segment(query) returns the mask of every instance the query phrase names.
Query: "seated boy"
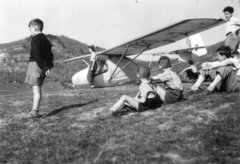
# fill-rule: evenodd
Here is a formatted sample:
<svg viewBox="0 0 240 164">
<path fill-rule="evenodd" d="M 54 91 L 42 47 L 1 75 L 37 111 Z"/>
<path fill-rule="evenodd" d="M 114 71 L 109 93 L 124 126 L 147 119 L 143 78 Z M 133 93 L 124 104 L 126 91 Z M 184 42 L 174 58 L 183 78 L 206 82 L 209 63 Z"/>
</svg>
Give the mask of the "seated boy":
<svg viewBox="0 0 240 164">
<path fill-rule="evenodd" d="M 100 119 L 104 119 L 113 117 L 115 113 L 121 109 L 124 105 L 126 105 L 135 110 L 141 112 L 155 107 L 155 101 L 156 93 L 154 90 L 153 86 L 149 83 L 148 79 L 150 75 L 150 71 L 148 67 L 142 66 L 140 66 L 138 70 L 138 74 L 137 75 L 141 82 L 140 86 L 139 87 L 139 91 L 136 96 L 134 98 L 127 95 L 123 95 L 110 109 L 108 112 L 98 113 L 98 118 Z"/>
<path fill-rule="evenodd" d="M 186 72 L 188 79 L 192 80 L 196 80 L 197 79 L 199 74 L 197 69 L 196 66 L 195 66 L 193 61 L 191 60 L 188 61 L 188 62 L 190 66 L 186 68 L 181 72 L 178 74 L 181 75 L 185 72 Z"/>
<path fill-rule="evenodd" d="M 179 77 L 176 73 L 171 70 L 171 64 L 170 59 L 166 56 L 162 56 L 159 60 L 159 67 L 161 72 L 160 74 L 150 78 L 151 81 L 156 80 L 165 83 L 165 88 L 160 87 L 162 86 L 157 86 L 157 93 L 162 101 L 168 104 L 173 103 L 178 101 L 182 98 L 183 90 L 183 85 Z"/>
<path fill-rule="evenodd" d="M 239 91 L 240 87 L 239 79 L 240 71 L 239 72 L 240 65 L 239 60 L 236 58 L 231 58 L 231 48 L 228 46 L 221 46 L 217 51 L 218 58 L 219 62 L 215 62 L 203 63 L 202 65 L 203 69 L 200 72 L 200 73 L 199 77 L 197 81 L 191 88 L 192 91 L 199 91 L 199 89 L 200 85 L 204 82 L 206 78 L 210 78 L 212 81 L 205 91 L 205 94 L 210 94 L 214 92 L 212 91 L 225 92 L 230 92 Z"/>
</svg>

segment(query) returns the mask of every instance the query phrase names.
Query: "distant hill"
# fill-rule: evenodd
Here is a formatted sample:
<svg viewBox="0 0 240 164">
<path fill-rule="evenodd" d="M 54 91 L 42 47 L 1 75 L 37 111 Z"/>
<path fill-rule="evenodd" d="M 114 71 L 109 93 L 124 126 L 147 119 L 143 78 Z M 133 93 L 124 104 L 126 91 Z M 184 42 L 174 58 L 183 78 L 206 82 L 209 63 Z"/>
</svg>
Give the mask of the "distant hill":
<svg viewBox="0 0 240 164">
<path fill-rule="evenodd" d="M 84 43 L 78 41 L 67 37 L 62 35 L 61 36 L 57 36 L 49 34 L 47 35 L 45 35 L 50 41 L 53 47 L 52 46 L 52 50 L 54 54 L 55 60 L 64 59 L 71 57 L 80 56 L 86 54 L 88 54 L 88 45 Z M 33 36 L 29 36 L 24 39 L 9 43 L 1 44 L 0 45 L 0 53 L 6 53 L 10 55 L 8 56 L 23 54 L 29 54 L 30 50 L 30 41 L 32 37 Z M 97 46 L 96 47 L 96 51 L 101 51 L 105 49 Z"/>
</svg>

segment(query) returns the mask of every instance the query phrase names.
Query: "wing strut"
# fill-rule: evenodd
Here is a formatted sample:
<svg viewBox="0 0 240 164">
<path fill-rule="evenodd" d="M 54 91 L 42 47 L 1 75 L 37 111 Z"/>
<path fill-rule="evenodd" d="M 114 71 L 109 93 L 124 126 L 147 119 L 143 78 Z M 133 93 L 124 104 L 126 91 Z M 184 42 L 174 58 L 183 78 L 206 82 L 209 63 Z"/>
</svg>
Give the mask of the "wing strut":
<svg viewBox="0 0 240 164">
<path fill-rule="evenodd" d="M 148 69 L 149 67 L 150 69 L 151 64 L 153 60 L 153 57 L 156 55 L 153 54 L 150 62 L 149 63 Z"/>
<path fill-rule="evenodd" d="M 111 80 L 112 79 L 114 74 L 122 59 L 128 49 L 130 45 L 131 44 L 128 44 L 123 53 L 115 68 L 109 80 L 110 82 Z"/>
<path fill-rule="evenodd" d="M 140 55 L 150 47 L 150 45 L 145 48 L 145 49 L 132 59 L 126 64 L 124 64 L 126 65 L 122 67 L 121 70 L 116 73 L 113 77 L 114 77 L 119 73 L 126 67 L 131 63 Z"/>
</svg>

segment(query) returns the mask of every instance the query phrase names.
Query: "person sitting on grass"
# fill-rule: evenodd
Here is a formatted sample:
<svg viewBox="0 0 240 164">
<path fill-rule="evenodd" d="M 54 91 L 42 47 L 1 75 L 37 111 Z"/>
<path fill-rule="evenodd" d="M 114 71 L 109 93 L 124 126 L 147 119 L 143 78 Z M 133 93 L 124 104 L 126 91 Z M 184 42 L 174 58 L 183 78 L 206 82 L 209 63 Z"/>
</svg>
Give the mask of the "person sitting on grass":
<svg viewBox="0 0 240 164">
<path fill-rule="evenodd" d="M 221 92 L 232 92 L 239 91 L 240 89 L 240 65 L 239 60 L 236 56 L 232 59 L 231 48 L 228 46 L 221 46 L 221 47 L 217 49 L 218 61 L 216 62 L 203 63 L 202 65 L 203 69 L 200 72 L 199 78 L 198 79 L 195 84 L 191 87 L 191 91 L 197 93 L 201 91 L 200 86 L 205 80 L 206 78 L 210 78 L 212 81 L 205 91 L 204 90 L 204 94 L 208 95 L 214 92 L 214 91 Z"/>
<path fill-rule="evenodd" d="M 193 60 L 189 60 L 188 63 L 190 66 L 186 68 L 181 72 L 178 74 L 181 75 L 185 72 L 186 72 L 187 76 L 190 80 L 196 80 L 197 79 L 199 74 L 198 70 L 194 64 Z"/>
<path fill-rule="evenodd" d="M 148 79 L 150 76 L 150 72 L 149 68 L 144 66 L 140 66 L 138 69 L 138 73 L 137 75 L 141 82 L 141 83 L 139 87 L 139 91 L 136 96 L 134 98 L 127 95 L 123 95 L 109 110 L 110 111 L 106 112 L 98 113 L 98 118 L 100 119 L 104 119 L 113 117 L 117 112 L 125 106 L 125 105 L 138 112 L 141 112 L 146 111 L 146 110 L 155 108 L 155 104 L 158 103 L 156 97 L 157 96 L 153 86 L 149 83 Z"/>
<path fill-rule="evenodd" d="M 170 59 L 166 56 L 162 56 L 159 60 L 159 66 L 161 73 L 157 75 L 150 78 L 149 80 L 152 82 L 156 80 L 161 82 L 165 84 L 165 88 L 161 87 L 162 86 L 157 85 L 156 91 L 162 101 L 168 104 L 176 102 L 182 99 L 183 93 L 183 85 L 181 81 L 179 76 L 174 72 L 171 69 L 171 64 Z"/>
</svg>

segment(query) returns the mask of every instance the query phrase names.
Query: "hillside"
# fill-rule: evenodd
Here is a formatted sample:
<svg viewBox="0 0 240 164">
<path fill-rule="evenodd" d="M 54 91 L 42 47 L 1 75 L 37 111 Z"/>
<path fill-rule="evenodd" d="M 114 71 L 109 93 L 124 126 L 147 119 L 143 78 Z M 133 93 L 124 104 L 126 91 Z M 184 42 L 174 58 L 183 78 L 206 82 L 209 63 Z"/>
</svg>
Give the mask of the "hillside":
<svg viewBox="0 0 240 164">
<path fill-rule="evenodd" d="M 0 44 L 0 72 L 2 76 L 0 78 L 0 83 L 8 84 L 13 83 L 19 85 L 23 84 L 27 68 L 30 49 L 30 41 L 32 37 L 31 36 L 24 39 L 9 43 L 4 44 Z M 55 67 L 53 69 L 51 78 L 48 79 L 48 81 L 59 81 L 63 83 L 68 81 L 68 79 L 70 83 L 71 76 L 77 71 L 86 65 L 80 65 L 77 63 L 66 64 L 62 65 L 61 61 L 69 58 L 83 55 L 88 54 L 88 45 L 65 36 L 56 36 L 48 34 L 46 36 L 50 41 L 52 45 L 52 51 L 54 55 L 54 63 Z M 104 50 L 103 48 L 96 46 L 96 51 L 100 51 Z"/>
<path fill-rule="evenodd" d="M 101 121 L 96 118 L 97 112 L 106 111 L 124 94 L 134 96 L 138 90 L 138 85 L 131 85 L 92 89 L 86 88 L 78 88 L 50 91 L 48 90 L 44 92 L 40 110 L 44 117 L 37 119 L 24 119 L 31 108 L 32 100 L 32 91 L 12 95 L 0 96 L 0 138 L 1 142 L 0 147 L 0 163 L 3 164 L 70 164 L 119 164 L 240 164 L 240 128 L 239 99 L 240 93 L 216 93 L 206 97 L 201 94 L 192 95 L 186 100 L 171 104 L 164 104 L 159 108 L 140 113 L 134 112 L 125 114 L 115 118 Z M 188 91 L 191 85 L 184 84 L 185 90 L 184 94 Z M 202 87 L 206 88 L 206 84 Z"/>
</svg>

